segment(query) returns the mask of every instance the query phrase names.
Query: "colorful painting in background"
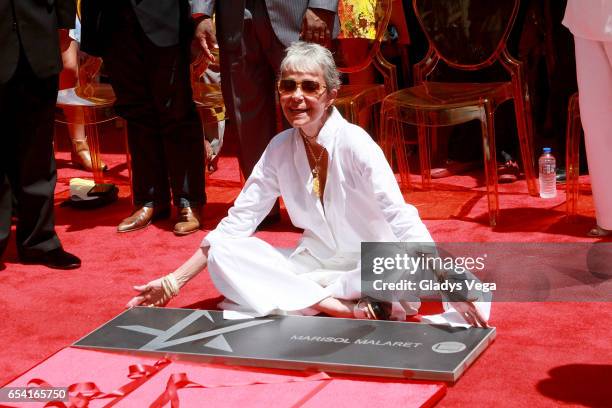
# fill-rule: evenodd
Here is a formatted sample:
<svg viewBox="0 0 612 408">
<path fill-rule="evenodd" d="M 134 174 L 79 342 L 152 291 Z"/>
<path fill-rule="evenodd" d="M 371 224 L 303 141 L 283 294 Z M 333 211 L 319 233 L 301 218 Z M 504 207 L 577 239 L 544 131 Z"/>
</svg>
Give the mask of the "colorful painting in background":
<svg viewBox="0 0 612 408">
<path fill-rule="evenodd" d="M 340 24 L 340 38 L 360 38 L 375 39 L 376 35 L 376 11 L 378 0 L 340 0 L 338 9 Z"/>
</svg>

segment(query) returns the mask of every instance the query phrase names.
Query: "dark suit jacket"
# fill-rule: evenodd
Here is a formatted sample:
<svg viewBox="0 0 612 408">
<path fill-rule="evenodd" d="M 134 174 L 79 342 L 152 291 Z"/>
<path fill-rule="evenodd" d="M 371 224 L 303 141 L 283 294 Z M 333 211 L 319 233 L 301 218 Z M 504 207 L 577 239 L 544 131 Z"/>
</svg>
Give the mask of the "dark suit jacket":
<svg viewBox="0 0 612 408">
<path fill-rule="evenodd" d="M 0 84 L 7 82 L 13 75 L 18 64 L 21 46 L 34 72 L 38 77 L 43 78 L 59 73 L 62 68 L 62 63 L 57 29 L 62 28 L 73 28 L 75 23 L 76 9 L 76 0 L 0 0 Z"/>
<path fill-rule="evenodd" d="M 188 0 L 129 0 L 133 8 L 141 27 L 149 39 L 157 46 L 164 47 L 178 44 L 182 37 L 190 37 L 193 33 L 193 25 L 191 19 L 190 5 Z M 105 51 L 105 39 L 112 28 L 112 14 L 116 12 L 118 0 L 81 0 L 81 49 L 92 55 L 103 56 Z M 192 1 L 196 3 L 201 0 Z"/>
</svg>

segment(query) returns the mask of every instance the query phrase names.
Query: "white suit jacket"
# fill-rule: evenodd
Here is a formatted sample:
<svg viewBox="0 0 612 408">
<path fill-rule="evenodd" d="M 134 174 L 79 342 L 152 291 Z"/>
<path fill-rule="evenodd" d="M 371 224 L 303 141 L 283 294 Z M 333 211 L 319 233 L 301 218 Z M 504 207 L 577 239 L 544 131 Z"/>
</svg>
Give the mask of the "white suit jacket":
<svg viewBox="0 0 612 408">
<path fill-rule="evenodd" d="M 380 148 L 363 129 L 347 122 L 334 107 L 333 112 L 319 133 L 318 142 L 324 146 L 329 154 L 328 171 L 323 201 L 325 206 L 312 191 L 313 179 L 302 139 L 297 129 L 289 129 L 277 135 L 269 144 L 228 214 L 204 239 L 202 246 L 214 245 L 215 240 L 250 236 L 271 208 L 278 196 L 282 196 L 292 223 L 297 227 L 303 229 L 304 233 L 294 254 L 306 249 L 319 260 L 328 260 L 338 256 L 358 259 L 362 241 L 382 242 L 387 241 L 432 242 L 432 238 L 421 220 L 415 207 L 405 202 L 393 173 Z"/>
<path fill-rule="evenodd" d="M 612 41 L 612 0 L 568 0 L 565 12 L 563 23 L 575 36 L 596 41 Z"/>
</svg>

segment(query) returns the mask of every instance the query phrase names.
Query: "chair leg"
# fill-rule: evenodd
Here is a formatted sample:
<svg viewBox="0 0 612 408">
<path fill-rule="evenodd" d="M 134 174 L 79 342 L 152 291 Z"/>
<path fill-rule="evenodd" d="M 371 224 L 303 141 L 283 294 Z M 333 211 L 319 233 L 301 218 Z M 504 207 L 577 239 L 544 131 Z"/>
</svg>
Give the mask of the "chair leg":
<svg viewBox="0 0 612 408">
<path fill-rule="evenodd" d="M 443 161 L 446 161 L 448 157 L 448 137 L 438 138 L 438 129 L 435 127 L 427 127 L 429 144 L 430 164 L 430 168 L 432 159 L 433 157 L 434 163 L 441 158 L 444 157 Z M 441 138 L 444 143 L 441 145 Z"/>
<path fill-rule="evenodd" d="M 484 159 L 485 173 L 485 181 L 487 189 L 488 208 L 489 216 L 489 222 L 491 227 L 496 227 L 499 216 L 499 200 L 497 170 L 495 138 L 494 115 L 494 111 L 491 103 L 487 102 L 484 107 L 481 121 Z"/>
<path fill-rule="evenodd" d="M 380 110 L 381 104 L 371 105 L 370 109 L 369 116 L 371 123 L 372 136 L 375 137 L 377 142 L 381 141 L 378 138 L 380 134 L 380 129 L 381 125 L 380 118 Z"/>
<path fill-rule="evenodd" d="M 579 196 L 579 150 L 581 134 L 581 125 L 579 113 L 579 107 L 577 93 L 570 98 L 568 109 L 568 115 L 566 133 L 566 214 L 569 221 L 573 220 L 577 214 L 577 208 Z"/>
<path fill-rule="evenodd" d="M 123 119 L 119 119 L 122 120 L 124 141 L 125 143 L 126 159 L 128 171 L 128 181 L 130 192 L 131 204 L 134 205 L 134 195 L 132 179 L 131 154 L 130 156 L 128 141 L 128 129 L 127 122 Z"/>
<path fill-rule="evenodd" d="M 383 102 L 381 106 L 380 115 L 380 121 L 379 119 L 381 125 L 379 129 L 378 140 L 380 145 L 387 160 L 391 164 L 392 162 L 392 153 L 390 140 L 392 140 L 389 135 L 390 129 L 388 124 L 388 120 L 391 120 L 390 114 L 388 108 Z"/>
<path fill-rule="evenodd" d="M 354 124 L 359 125 L 359 113 L 356 106 L 352 100 L 349 105 L 348 114 L 349 118 L 348 119 L 350 123 Z"/>
<path fill-rule="evenodd" d="M 406 152 L 405 141 L 401 131 L 401 125 L 399 121 L 391 119 L 390 130 L 392 134 L 393 145 L 396 146 L 396 158 L 400 175 L 401 187 L 404 191 L 411 191 L 412 187 L 410 177 L 411 175 L 407 156 Z"/>
<path fill-rule="evenodd" d="M 521 69 L 518 74 L 519 78 L 515 85 L 513 101 L 514 101 L 515 115 L 517 120 L 518 134 L 522 161 L 529 194 L 532 196 L 539 196 L 535 170 L 534 166 L 533 143 L 533 126 L 531 109 L 531 105 L 529 99 L 529 95 L 523 95 L 523 88 L 522 84 L 526 82 Z"/>
<path fill-rule="evenodd" d="M 101 166 L 100 150 L 99 137 L 96 114 L 95 110 L 86 109 L 84 113 L 85 120 L 84 121 L 84 131 L 86 140 L 89 146 L 92 165 L 92 171 L 95 184 L 104 184 L 104 179 L 103 170 Z"/>
<path fill-rule="evenodd" d="M 422 187 L 425 191 L 431 189 L 431 168 L 430 145 L 430 128 L 419 124 L 417 129 L 418 137 L 418 141 L 419 157 L 422 180 Z"/>
<path fill-rule="evenodd" d="M 409 166 L 405 150 L 405 143 L 399 130 L 399 123 L 396 119 L 383 103 L 381 107 L 380 121 L 381 125 L 380 129 L 379 140 L 386 158 L 391 165 L 393 161 L 393 150 L 395 150 L 399 174 L 400 172 L 400 187 L 403 191 L 407 191 L 411 190 L 410 173 Z"/>
</svg>

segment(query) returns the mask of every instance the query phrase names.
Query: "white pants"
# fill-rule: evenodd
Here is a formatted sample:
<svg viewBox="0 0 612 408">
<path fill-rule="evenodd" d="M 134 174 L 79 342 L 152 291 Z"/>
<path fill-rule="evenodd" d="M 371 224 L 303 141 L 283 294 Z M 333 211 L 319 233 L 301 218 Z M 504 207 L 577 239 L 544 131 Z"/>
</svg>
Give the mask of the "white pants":
<svg viewBox="0 0 612 408">
<path fill-rule="evenodd" d="M 609 179 L 612 175 L 612 42 L 604 42 L 575 37 L 575 47 L 581 121 L 585 132 L 585 141 L 588 164 L 591 181 L 597 224 L 602 228 L 612 230 L 612 183 Z"/>
<path fill-rule="evenodd" d="M 319 312 L 309 307 L 330 296 L 339 299 L 358 299 L 361 295 L 361 275 L 359 254 L 348 256 L 338 256 L 322 262 L 306 251 L 289 258 L 294 249 L 277 248 L 256 237 L 243 238 L 216 240 L 209 250 L 208 257 L 208 272 L 215 286 L 227 299 L 219 305 L 225 312 L 225 318 L 242 318 L 246 315 L 253 317 L 277 314 L 315 315 Z M 444 302 L 445 314 L 427 316 L 423 321 L 438 324 L 449 324 L 455 326 L 465 326 L 465 320 L 454 309 L 451 305 Z M 417 312 L 421 302 L 415 298 L 408 298 L 400 302 L 393 302 L 392 320 L 404 320 L 406 316 Z M 490 302 L 475 302 L 485 320 L 489 318 Z"/>
<path fill-rule="evenodd" d="M 282 312 L 301 311 L 330 296 L 343 299 L 355 299 L 360 297 L 360 266 L 358 257 L 337 257 L 329 261 L 322 262 L 305 251 L 289 258 L 294 249 L 285 249 L 277 248 L 256 237 L 218 240 L 210 247 L 208 258 L 208 269 L 211 279 L 216 287 L 230 302 L 224 302 L 221 306 L 227 310 L 234 310 L 260 316 Z M 313 314 L 309 309 L 304 313 Z"/>
</svg>

